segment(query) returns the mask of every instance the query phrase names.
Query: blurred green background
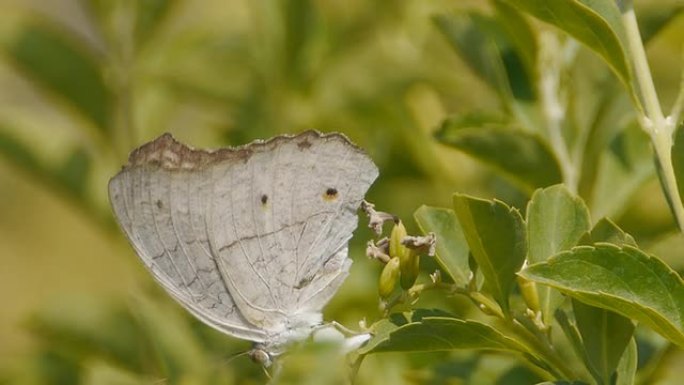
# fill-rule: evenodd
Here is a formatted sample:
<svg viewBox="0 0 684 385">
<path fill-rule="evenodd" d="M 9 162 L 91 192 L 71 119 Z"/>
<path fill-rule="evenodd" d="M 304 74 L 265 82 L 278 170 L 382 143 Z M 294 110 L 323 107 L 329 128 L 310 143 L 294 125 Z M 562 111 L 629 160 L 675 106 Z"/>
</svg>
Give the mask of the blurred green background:
<svg viewBox="0 0 684 385">
<path fill-rule="evenodd" d="M 434 25 L 432 16 L 466 10 L 488 10 L 484 1 L 241 0 L 1 0 L 0 27 L 0 383 L 121 384 L 166 381 L 170 383 L 264 383 L 263 372 L 243 356 L 226 363 L 229 357 L 248 348 L 249 344 L 213 332 L 188 316 L 151 281 L 111 217 L 106 195 L 107 180 L 125 163 L 128 151 L 166 131 L 195 147 L 216 147 L 310 129 L 342 132 L 370 153 L 382 172 L 367 197 L 380 209 L 400 215 L 415 233 L 411 214 L 422 204 L 449 206 L 453 191 L 503 199 L 523 209 L 528 195 L 462 153 L 437 143 L 431 136 L 447 116 L 476 111 L 498 111 L 501 107 L 494 91 L 470 70 Z M 360 371 L 361 383 L 440 383 L 463 372 L 474 373 L 469 383 L 488 383 L 488 367 L 530 377 L 510 359 L 487 356 L 433 354 L 425 356 L 386 355 L 369 358 Z M 354 329 L 363 317 L 370 323 L 379 318 L 376 282 L 380 266 L 367 260 L 362 249 L 371 236 L 362 220 L 350 253 L 355 261 L 351 276 L 326 310 L 326 319 L 335 319 Z M 616 220 L 639 240 L 677 259 L 681 238 L 668 235 L 675 229 L 653 174 Z M 673 22 L 648 45 L 661 97 L 667 105 L 676 95 L 681 65 L 681 22 Z M 297 383 L 336 383 L 337 374 L 326 366 L 325 351 L 303 352 L 292 373 L 303 373 Z M 432 303 L 428 295 L 418 306 L 438 305 L 459 313 L 459 304 Z"/>
</svg>

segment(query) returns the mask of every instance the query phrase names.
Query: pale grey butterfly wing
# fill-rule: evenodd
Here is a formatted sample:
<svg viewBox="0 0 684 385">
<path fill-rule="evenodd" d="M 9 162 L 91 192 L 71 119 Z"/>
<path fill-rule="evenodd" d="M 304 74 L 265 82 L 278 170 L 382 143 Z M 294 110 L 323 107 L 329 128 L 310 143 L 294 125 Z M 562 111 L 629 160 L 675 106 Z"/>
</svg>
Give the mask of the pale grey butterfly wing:
<svg viewBox="0 0 684 385">
<path fill-rule="evenodd" d="M 267 333 L 253 326 L 241 315 L 221 278 L 208 238 L 207 218 L 212 182 L 207 176 L 207 168 L 201 165 L 206 162 L 198 157 L 194 160 L 187 159 L 184 167 L 177 167 L 173 160 L 182 151 L 170 136 L 163 136 L 131 154 L 129 165 L 110 181 L 109 194 L 115 216 L 139 256 L 157 281 L 179 302 L 202 321 L 219 330 L 241 338 L 259 342 L 267 340 Z"/>
<path fill-rule="evenodd" d="M 117 219 L 146 266 L 171 295 L 201 320 L 218 329 L 234 336 L 258 342 L 266 342 L 291 327 L 298 317 L 320 316 L 320 311 L 345 278 L 351 262 L 347 257 L 346 245 L 357 223 L 356 211 L 366 191 L 377 175 L 377 168 L 364 153 L 339 134 L 324 135 L 311 131 L 292 137 L 278 137 L 266 142 L 256 142 L 243 147 L 212 152 L 192 150 L 165 135 L 133 152 L 127 167 L 110 181 L 110 197 Z"/>
<path fill-rule="evenodd" d="M 377 175 L 377 169 L 368 157 L 341 135 L 321 135 L 315 132 L 308 132 L 295 137 L 280 137 L 259 148 L 252 147 L 253 151 L 245 162 L 237 164 L 225 164 L 214 168 L 215 198 L 210 228 L 215 232 L 211 236 L 226 283 L 241 312 L 249 321 L 266 329 L 276 331 L 297 322 L 320 314 L 320 310 L 339 286 L 346 275 L 351 261 L 346 258 L 346 245 L 357 224 L 357 211 L 364 194 Z"/>
</svg>

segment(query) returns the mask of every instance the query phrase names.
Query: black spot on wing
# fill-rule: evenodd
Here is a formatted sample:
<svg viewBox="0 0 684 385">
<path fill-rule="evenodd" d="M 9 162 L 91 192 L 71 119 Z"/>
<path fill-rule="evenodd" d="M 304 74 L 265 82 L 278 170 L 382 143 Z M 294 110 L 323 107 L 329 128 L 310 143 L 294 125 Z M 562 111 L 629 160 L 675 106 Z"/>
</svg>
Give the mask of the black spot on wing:
<svg viewBox="0 0 684 385">
<path fill-rule="evenodd" d="M 325 192 L 323 196 L 324 199 L 329 201 L 333 201 L 334 200 L 338 197 L 338 193 L 337 189 L 333 188 L 334 187 L 329 187 Z"/>
</svg>

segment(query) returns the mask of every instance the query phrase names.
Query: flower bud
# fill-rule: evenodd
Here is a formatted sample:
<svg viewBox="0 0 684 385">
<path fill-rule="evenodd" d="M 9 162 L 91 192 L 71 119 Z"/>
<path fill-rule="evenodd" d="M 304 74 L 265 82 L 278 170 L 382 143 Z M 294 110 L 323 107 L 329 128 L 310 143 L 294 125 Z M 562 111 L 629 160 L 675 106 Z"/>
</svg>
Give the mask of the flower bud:
<svg viewBox="0 0 684 385">
<path fill-rule="evenodd" d="M 407 236 L 407 232 L 401 220 L 398 220 L 392 229 L 390 237 L 389 249 L 389 253 L 391 257 L 399 257 L 401 260 L 405 257 L 408 250 L 402 243 L 403 239 Z"/>
<path fill-rule="evenodd" d="M 390 296 L 394 290 L 400 271 L 400 262 L 398 257 L 394 257 L 387 263 L 381 273 L 379 280 L 379 294 L 381 298 L 386 298 Z"/>
<path fill-rule="evenodd" d="M 535 312 L 540 312 L 539 296 L 538 295 L 536 283 L 528 280 L 520 276 L 517 276 L 517 281 L 521 291 L 522 296 L 529 309 Z"/>
<path fill-rule="evenodd" d="M 414 284 L 417 278 L 419 273 L 420 255 L 416 250 L 408 249 L 406 253 L 404 258 L 400 260 L 401 273 L 400 280 L 400 284 L 403 289 L 407 290 L 411 288 Z"/>
</svg>

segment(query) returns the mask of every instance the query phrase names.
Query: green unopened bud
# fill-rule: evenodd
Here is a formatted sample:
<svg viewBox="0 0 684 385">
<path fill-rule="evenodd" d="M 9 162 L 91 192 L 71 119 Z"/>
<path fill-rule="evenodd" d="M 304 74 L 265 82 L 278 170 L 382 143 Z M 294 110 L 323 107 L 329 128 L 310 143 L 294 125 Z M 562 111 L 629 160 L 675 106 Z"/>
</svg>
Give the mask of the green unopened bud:
<svg viewBox="0 0 684 385">
<path fill-rule="evenodd" d="M 386 298 L 390 296 L 394 290 L 398 278 L 400 273 L 400 262 L 398 257 L 396 257 L 391 259 L 385 266 L 381 273 L 379 280 L 379 294 L 381 298 Z"/>
<path fill-rule="evenodd" d="M 400 283 L 402 288 L 406 290 L 410 289 L 414 284 L 417 278 L 419 273 L 420 255 L 414 250 L 408 249 L 406 253 L 404 258 L 400 260 L 401 264 L 401 269 Z"/>
<path fill-rule="evenodd" d="M 398 220 L 395 224 L 391 231 L 389 247 L 389 252 L 391 257 L 398 257 L 404 259 L 408 251 L 406 247 L 402 244 L 402 240 L 407 236 L 407 232 L 404 226 L 402 221 Z"/>
<path fill-rule="evenodd" d="M 520 276 L 517 276 L 517 281 L 521 291 L 523 298 L 529 309 L 535 312 L 540 312 L 539 296 L 538 295 L 536 283 L 526 279 Z"/>
</svg>

